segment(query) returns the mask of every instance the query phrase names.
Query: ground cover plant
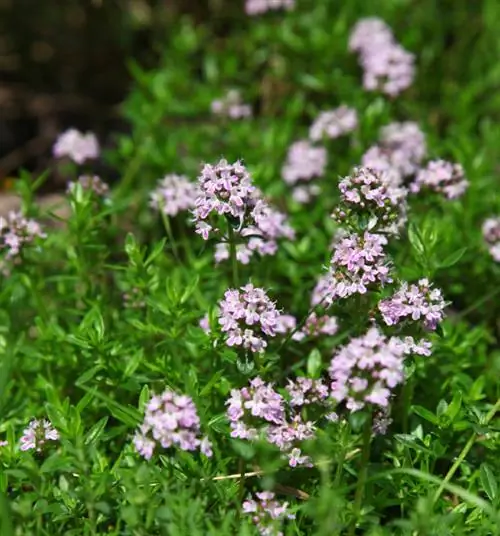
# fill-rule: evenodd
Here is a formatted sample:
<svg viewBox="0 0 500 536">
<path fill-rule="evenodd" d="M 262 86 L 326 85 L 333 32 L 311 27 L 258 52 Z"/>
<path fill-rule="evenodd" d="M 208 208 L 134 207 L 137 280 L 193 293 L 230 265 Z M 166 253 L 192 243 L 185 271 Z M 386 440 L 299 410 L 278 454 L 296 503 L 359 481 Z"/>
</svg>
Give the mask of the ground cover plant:
<svg viewBox="0 0 500 536">
<path fill-rule="evenodd" d="M 499 533 L 499 334 L 500 216 L 498 152 L 499 9 L 494 1 L 444 3 L 403 1 L 363 2 L 249 0 L 214 4 L 202 20 L 172 12 L 157 69 L 145 70 L 131 61 L 136 84 L 121 108 L 131 134 L 116 136 L 115 149 L 101 150 L 97 136 L 70 128 L 53 145 L 54 166 L 39 178 L 22 173 L 17 184 L 23 209 L 0 220 L 1 310 L 0 359 L 0 534 L 5 535 L 98 535 L 314 534 L 489 535 Z M 36 191 L 54 170 L 68 177 L 67 214 L 41 211 Z M 92 169 L 100 159 L 119 172 L 120 180 L 112 186 Z"/>
</svg>

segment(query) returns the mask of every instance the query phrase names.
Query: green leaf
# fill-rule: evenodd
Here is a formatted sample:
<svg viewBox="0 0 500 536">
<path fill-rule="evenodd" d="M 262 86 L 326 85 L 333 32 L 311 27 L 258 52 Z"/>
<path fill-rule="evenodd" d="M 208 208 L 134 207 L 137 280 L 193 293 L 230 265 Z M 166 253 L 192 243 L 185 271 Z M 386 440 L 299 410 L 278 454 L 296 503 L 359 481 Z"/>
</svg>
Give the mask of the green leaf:
<svg viewBox="0 0 500 536">
<path fill-rule="evenodd" d="M 418 405 L 414 405 L 413 407 L 412 405 L 412 411 L 424 419 L 436 425 L 437 425 L 438 421 L 438 420 L 437 416 L 427 409 L 423 407 Z"/>
<path fill-rule="evenodd" d="M 321 355 L 318 349 L 314 348 L 309 355 L 307 359 L 307 371 L 308 377 L 313 378 L 318 378 L 321 371 L 322 361 Z"/>
<path fill-rule="evenodd" d="M 462 257 L 464 255 L 468 248 L 467 247 L 463 247 L 448 256 L 442 261 L 439 263 L 438 267 L 441 269 L 450 267 L 456 264 Z"/>
<path fill-rule="evenodd" d="M 85 445 L 94 444 L 98 442 L 100 438 L 104 431 L 108 421 L 108 417 L 106 416 L 101 419 L 93 426 L 91 428 L 87 433 L 84 441 Z"/>
<path fill-rule="evenodd" d="M 425 256 L 425 246 L 422 239 L 420 232 L 416 226 L 411 222 L 408 227 L 408 236 L 410 243 L 415 251 L 422 257 Z"/>
<path fill-rule="evenodd" d="M 492 470 L 486 463 L 482 463 L 480 467 L 480 479 L 483 489 L 489 498 L 492 502 L 496 500 L 498 489 L 498 483 Z"/>
</svg>

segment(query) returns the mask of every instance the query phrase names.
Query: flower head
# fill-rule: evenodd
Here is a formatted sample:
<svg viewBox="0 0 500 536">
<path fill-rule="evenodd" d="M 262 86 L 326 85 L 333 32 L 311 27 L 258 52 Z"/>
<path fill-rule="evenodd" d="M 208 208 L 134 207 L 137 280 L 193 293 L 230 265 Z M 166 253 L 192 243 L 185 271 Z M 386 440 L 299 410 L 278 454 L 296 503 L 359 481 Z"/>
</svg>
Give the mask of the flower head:
<svg viewBox="0 0 500 536">
<path fill-rule="evenodd" d="M 263 289 L 255 287 L 250 283 L 239 289 L 230 289 L 225 292 L 224 298 L 220 303 L 219 322 L 222 330 L 226 335 L 226 345 L 231 346 L 240 346 L 253 352 L 262 352 L 267 346 L 266 337 L 274 337 L 276 333 L 276 328 L 280 314 Z"/>
<path fill-rule="evenodd" d="M 245 6 L 245 10 L 248 16 L 252 16 L 259 15 L 272 10 L 276 10 L 283 9 L 290 10 L 295 7 L 295 0 L 246 0 Z"/>
<path fill-rule="evenodd" d="M 256 499 L 250 497 L 243 502 L 242 509 L 243 513 L 250 515 L 259 532 L 263 536 L 284 536 L 280 529 L 282 524 L 285 519 L 294 519 L 295 515 L 287 513 L 288 507 L 288 503 L 281 503 L 276 500 L 273 492 L 265 492 L 256 493 Z"/>
<path fill-rule="evenodd" d="M 500 217 L 495 217 L 493 218 L 489 218 L 484 221 L 482 228 L 483 237 L 493 258 L 496 262 L 500 262 Z"/>
<path fill-rule="evenodd" d="M 414 182 L 409 186 L 412 192 L 419 192 L 423 187 L 441 193 L 448 199 L 455 199 L 463 195 L 468 186 L 468 182 L 465 178 L 465 174 L 463 168 L 460 164 L 452 163 L 442 160 L 435 160 L 428 163 L 427 167 L 419 171 Z"/>
<path fill-rule="evenodd" d="M 18 258 L 21 254 L 22 250 L 28 245 L 34 242 L 36 238 L 45 238 L 46 234 L 42 232 L 41 226 L 35 220 L 26 218 L 19 212 L 10 211 L 6 218 L 0 216 L 0 252 L 5 251 L 5 259 L 10 260 Z"/>
<path fill-rule="evenodd" d="M 252 115 L 252 110 L 250 105 L 243 103 L 239 91 L 230 89 L 224 97 L 213 101 L 211 105 L 211 110 L 214 115 L 224 116 L 233 119 L 239 119 L 249 117 Z"/>
<path fill-rule="evenodd" d="M 167 388 L 161 395 L 153 395 L 146 406 L 144 420 L 134 438 L 133 442 L 138 453 L 148 460 L 153 456 L 155 448 L 160 447 L 165 449 L 176 447 L 186 451 L 193 451 L 199 449 L 207 456 L 211 456 L 211 446 L 208 439 L 200 436 L 200 422 L 194 402 L 190 397 L 178 394 Z"/>
<path fill-rule="evenodd" d="M 333 110 L 323 112 L 316 118 L 309 131 L 309 138 L 313 141 L 319 141 L 325 138 L 336 138 L 349 133 L 356 129 L 358 124 L 357 114 L 356 110 L 343 105 Z"/>
<path fill-rule="evenodd" d="M 196 198 L 198 193 L 196 184 L 192 182 L 184 175 L 169 174 L 159 181 L 158 186 L 150 195 L 150 205 L 155 209 L 163 212 L 168 216 L 175 216 L 180 212 L 186 211 L 194 208 Z"/>
<path fill-rule="evenodd" d="M 109 191 L 109 187 L 107 183 L 103 181 L 100 177 L 96 175 L 92 176 L 88 175 L 83 175 L 78 178 L 77 184 L 76 182 L 70 182 L 68 185 L 68 192 L 72 193 L 78 183 L 84 191 L 90 191 L 94 193 L 98 197 L 104 198 L 108 195 Z"/>
<path fill-rule="evenodd" d="M 68 157 L 76 163 L 78 164 L 82 164 L 89 159 L 94 159 L 98 157 L 100 153 L 100 149 L 97 139 L 93 133 L 84 134 L 75 129 L 69 129 L 59 136 L 53 148 L 53 153 L 56 158 Z"/>
<path fill-rule="evenodd" d="M 33 449 L 40 453 L 47 441 L 57 441 L 59 438 L 59 433 L 52 425 L 50 421 L 34 419 L 29 424 L 27 428 L 23 432 L 23 434 L 20 440 L 20 447 L 22 451 L 32 450 Z"/>
</svg>

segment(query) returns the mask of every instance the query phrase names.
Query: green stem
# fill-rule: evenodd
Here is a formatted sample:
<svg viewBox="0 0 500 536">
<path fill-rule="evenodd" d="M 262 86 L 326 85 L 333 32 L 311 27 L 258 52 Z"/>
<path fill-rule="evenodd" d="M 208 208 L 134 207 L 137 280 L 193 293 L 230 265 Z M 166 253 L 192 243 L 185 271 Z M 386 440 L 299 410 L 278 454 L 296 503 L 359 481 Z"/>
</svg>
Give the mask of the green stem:
<svg viewBox="0 0 500 536">
<path fill-rule="evenodd" d="M 457 470 L 467 456 L 474 444 L 478 436 L 478 435 L 475 431 L 465 445 L 454 463 L 444 478 L 434 496 L 432 504 L 435 505 L 441 494 L 454 475 Z M 500 397 L 486 416 L 484 422 L 480 423 L 486 426 L 500 409 Z"/>
<path fill-rule="evenodd" d="M 338 489 L 341 483 L 343 471 L 343 467 L 345 462 L 347 451 L 347 445 L 349 433 L 350 432 L 349 427 L 346 422 L 343 425 L 341 451 L 339 458 L 338 464 L 336 470 L 335 478 L 333 484 L 333 489 Z"/>
<path fill-rule="evenodd" d="M 372 434 L 372 416 L 370 415 L 364 425 L 362 438 L 363 440 L 362 450 L 361 465 L 358 475 L 358 480 L 356 488 L 354 503 L 354 514 L 349 533 L 350 536 L 354 536 L 357 524 L 359 520 L 367 477 L 367 470 L 370 457 L 370 446 Z"/>
<path fill-rule="evenodd" d="M 238 283 L 239 279 L 238 274 L 238 264 L 236 250 L 236 243 L 235 234 L 233 229 L 230 223 L 228 221 L 228 236 L 230 255 L 232 271 L 232 284 L 233 288 L 238 288 Z"/>
<path fill-rule="evenodd" d="M 175 258 L 178 263 L 181 264 L 181 262 L 178 251 L 176 243 L 174 239 L 172 230 L 169 216 L 161 209 L 161 215 L 164 226 L 167 233 L 168 238 L 171 244 L 172 250 Z"/>
<path fill-rule="evenodd" d="M 414 385 L 414 374 L 404 384 L 402 390 L 401 402 L 402 420 L 402 425 L 403 433 L 407 433 L 408 429 L 408 423 L 409 407 L 411 403 L 413 397 Z"/>
</svg>

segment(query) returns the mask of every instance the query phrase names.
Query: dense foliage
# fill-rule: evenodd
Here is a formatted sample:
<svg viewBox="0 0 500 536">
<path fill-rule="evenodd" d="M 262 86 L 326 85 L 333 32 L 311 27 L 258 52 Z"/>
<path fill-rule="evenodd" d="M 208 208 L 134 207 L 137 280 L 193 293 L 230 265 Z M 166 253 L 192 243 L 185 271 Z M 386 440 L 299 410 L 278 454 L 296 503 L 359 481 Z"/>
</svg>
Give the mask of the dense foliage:
<svg viewBox="0 0 500 536">
<path fill-rule="evenodd" d="M 1 290 L 0 299 L 0 535 L 98 535 L 314 534 L 489 535 L 499 533 L 499 345 L 500 212 L 498 158 L 499 11 L 496 2 L 442 2 L 394 0 L 372 3 L 305 0 L 279 2 L 247 0 L 247 7 L 214 2 L 205 22 L 177 15 L 166 32 L 158 67 L 150 72 L 131 62 L 135 85 L 122 108 L 132 133 L 116 138 L 116 148 L 102 153 L 96 137 L 70 129 L 54 145 L 54 167 L 68 176 L 67 215 L 42 213 L 35 192 L 53 170 L 38 178 L 23 174 L 17 183 L 24 207 L 0 221 Z M 96 159 L 103 159 L 122 175 L 115 188 L 91 172 Z"/>
</svg>

